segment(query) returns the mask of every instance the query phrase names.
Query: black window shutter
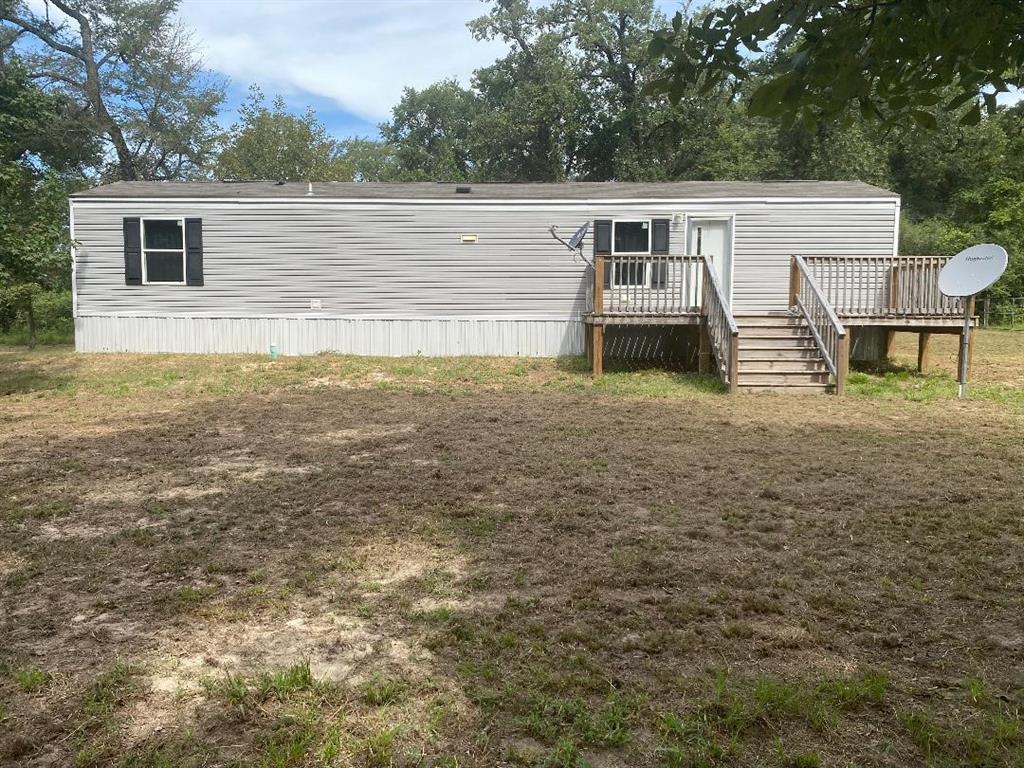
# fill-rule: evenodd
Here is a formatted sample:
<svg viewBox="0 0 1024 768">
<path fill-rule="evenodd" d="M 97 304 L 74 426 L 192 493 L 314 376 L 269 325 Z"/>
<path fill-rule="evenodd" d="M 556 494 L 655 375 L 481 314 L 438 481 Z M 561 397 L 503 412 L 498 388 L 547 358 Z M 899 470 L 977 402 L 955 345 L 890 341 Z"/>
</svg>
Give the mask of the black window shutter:
<svg viewBox="0 0 1024 768">
<path fill-rule="evenodd" d="M 123 221 L 123 238 L 125 269 L 125 285 L 142 285 L 141 225 L 139 217 L 126 218 Z"/>
<path fill-rule="evenodd" d="M 612 239 L 612 220 L 595 220 L 594 255 L 608 255 L 611 253 Z"/>
<path fill-rule="evenodd" d="M 595 220 L 594 225 L 594 255 L 610 255 L 612 244 L 612 220 Z M 611 264 L 609 261 L 605 261 L 604 268 L 603 282 L 605 288 L 610 288 Z"/>
<path fill-rule="evenodd" d="M 670 219 L 652 219 L 651 251 L 653 255 L 667 255 L 669 252 L 669 241 Z"/>
<path fill-rule="evenodd" d="M 187 218 L 185 222 L 186 272 L 186 284 L 192 286 L 204 286 L 203 261 L 202 220 L 198 218 Z"/>
</svg>

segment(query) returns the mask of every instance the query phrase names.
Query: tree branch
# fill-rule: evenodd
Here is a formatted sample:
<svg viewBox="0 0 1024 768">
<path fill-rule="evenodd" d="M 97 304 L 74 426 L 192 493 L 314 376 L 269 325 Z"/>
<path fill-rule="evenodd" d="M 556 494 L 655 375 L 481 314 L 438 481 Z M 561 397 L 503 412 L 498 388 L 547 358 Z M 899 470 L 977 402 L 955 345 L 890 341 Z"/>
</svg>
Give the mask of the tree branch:
<svg viewBox="0 0 1024 768">
<path fill-rule="evenodd" d="M 21 18 L 11 13 L 0 13 L 0 20 L 9 22 L 36 37 L 54 50 L 61 52 L 85 62 L 84 54 L 81 49 L 65 44 L 40 26 L 26 19 Z"/>
<path fill-rule="evenodd" d="M 47 70 L 32 73 L 28 76 L 33 79 L 49 79 L 62 82 L 80 91 L 85 92 L 81 83 L 66 75 L 54 71 Z"/>
</svg>

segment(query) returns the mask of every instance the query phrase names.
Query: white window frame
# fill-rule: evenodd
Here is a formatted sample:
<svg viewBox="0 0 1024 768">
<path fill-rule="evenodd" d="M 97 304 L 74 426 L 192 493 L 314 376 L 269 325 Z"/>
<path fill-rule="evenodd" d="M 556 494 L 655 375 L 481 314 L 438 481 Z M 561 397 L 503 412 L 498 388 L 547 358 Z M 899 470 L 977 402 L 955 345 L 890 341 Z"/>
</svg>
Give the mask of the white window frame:
<svg viewBox="0 0 1024 768">
<path fill-rule="evenodd" d="M 187 261 L 186 257 L 187 247 L 184 217 L 164 216 L 140 217 L 140 237 L 142 268 L 142 284 L 147 285 L 185 285 L 187 281 Z M 146 248 L 145 229 L 146 221 L 177 221 L 181 230 L 182 240 L 181 256 L 182 260 L 182 281 L 150 281 L 148 277 L 147 252 L 158 253 L 177 253 L 179 249 Z"/>
<path fill-rule="evenodd" d="M 651 218 L 624 218 L 622 219 L 612 219 L 611 244 L 611 256 L 651 256 L 653 224 Z M 647 223 L 647 251 L 617 251 L 615 245 L 615 229 L 618 223 Z M 640 282 L 636 283 L 618 283 L 616 279 L 614 262 L 611 271 L 610 286 L 614 288 L 626 288 L 641 287 L 650 288 L 651 283 L 650 262 L 644 262 L 644 273 Z"/>
</svg>

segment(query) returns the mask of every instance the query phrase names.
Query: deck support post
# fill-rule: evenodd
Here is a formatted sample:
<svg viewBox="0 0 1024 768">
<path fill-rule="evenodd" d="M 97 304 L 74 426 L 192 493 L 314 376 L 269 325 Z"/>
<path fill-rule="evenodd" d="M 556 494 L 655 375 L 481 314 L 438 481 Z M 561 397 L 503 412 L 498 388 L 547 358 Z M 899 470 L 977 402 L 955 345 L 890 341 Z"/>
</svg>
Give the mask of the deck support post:
<svg viewBox="0 0 1024 768">
<path fill-rule="evenodd" d="M 698 370 L 700 374 L 705 374 L 709 373 L 711 366 L 711 346 L 706 317 L 702 316 L 699 328 Z"/>
<path fill-rule="evenodd" d="M 846 383 L 849 371 L 850 355 L 850 337 L 848 332 L 839 338 L 839 342 L 837 348 L 837 360 L 835 361 L 837 370 L 835 392 L 838 397 L 844 395 Z"/>
<path fill-rule="evenodd" d="M 789 290 L 789 301 L 788 305 L 790 309 L 796 306 L 799 293 L 799 283 L 800 277 L 796 257 L 791 256 Z"/>
<path fill-rule="evenodd" d="M 884 359 L 891 359 L 893 355 L 895 340 L 895 335 L 896 331 L 892 330 L 886 330 Z"/>
<path fill-rule="evenodd" d="M 918 373 L 922 373 L 930 366 L 929 347 L 931 333 L 923 331 L 919 333 L 918 343 L 917 368 Z"/>
<path fill-rule="evenodd" d="M 737 334 L 731 335 L 729 352 L 728 375 L 728 385 L 730 394 L 736 394 L 738 391 L 738 359 L 739 339 Z"/>
<path fill-rule="evenodd" d="M 595 254 L 593 264 L 593 295 L 592 320 L 590 326 L 588 356 L 592 369 L 592 375 L 597 376 L 602 375 L 603 369 L 604 325 L 595 321 L 604 314 L 604 282 L 605 258 L 603 254 Z"/>
</svg>

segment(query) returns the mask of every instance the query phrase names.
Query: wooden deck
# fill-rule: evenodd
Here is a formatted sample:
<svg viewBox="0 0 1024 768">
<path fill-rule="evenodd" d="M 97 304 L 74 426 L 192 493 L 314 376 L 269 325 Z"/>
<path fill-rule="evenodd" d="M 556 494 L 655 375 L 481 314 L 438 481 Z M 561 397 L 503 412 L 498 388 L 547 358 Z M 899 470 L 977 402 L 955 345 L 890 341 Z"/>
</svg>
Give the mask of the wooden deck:
<svg viewBox="0 0 1024 768">
<path fill-rule="evenodd" d="M 595 376 L 603 373 L 604 329 L 611 326 L 699 326 L 700 332 L 699 366 L 702 371 L 715 371 L 733 393 L 744 385 L 740 349 L 750 348 L 744 356 L 764 368 L 755 368 L 747 383 L 759 386 L 822 388 L 818 368 L 827 373 L 829 389 L 839 395 L 844 391 L 851 354 L 851 330 L 855 329 L 863 348 L 876 349 L 879 357 L 888 355 L 895 331 L 919 333 L 919 368 L 927 365 L 929 336 L 935 333 L 962 334 L 965 312 L 974 310 L 962 300 L 943 296 L 938 289 L 938 276 L 947 258 L 903 256 L 885 257 L 792 257 L 788 311 L 747 314 L 740 325 L 730 311 L 713 264 L 701 256 L 596 255 L 589 296 L 587 351 Z M 767 345 L 777 347 L 772 356 L 758 355 Z M 794 318 L 794 323 L 776 323 L 778 316 Z M 799 381 L 797 373 L 807 373 L 807 381 Z M 775 378 L 767 375 L 778 368 Z"/>
</svg>

